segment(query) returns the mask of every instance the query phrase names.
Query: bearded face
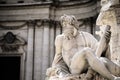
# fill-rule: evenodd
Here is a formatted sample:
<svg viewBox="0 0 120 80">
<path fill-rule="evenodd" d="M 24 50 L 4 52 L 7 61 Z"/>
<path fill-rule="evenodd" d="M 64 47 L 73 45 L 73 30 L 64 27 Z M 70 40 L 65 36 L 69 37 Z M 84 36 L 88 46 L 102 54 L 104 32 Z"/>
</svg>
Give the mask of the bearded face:
<svg viewBox="0 0 120 80">
<path fill-rule="evenodd" d="M 74 36 L 74 26 L 70 25 L 71 24 L 66 24 L 63 28 L 63 32 L 65 35 L 66 36 Z"/>
<path fill-rule="evenodd" d="M 77 30 L 78 28 L 77 23 L 77 19 L 73 16 L 71 16 L 65 15 L 61 17 L 61 23 L 63 28 L 63 32 L 65 36 L 71 39 L 72 38 L 76 36 Z"/>
</svg>

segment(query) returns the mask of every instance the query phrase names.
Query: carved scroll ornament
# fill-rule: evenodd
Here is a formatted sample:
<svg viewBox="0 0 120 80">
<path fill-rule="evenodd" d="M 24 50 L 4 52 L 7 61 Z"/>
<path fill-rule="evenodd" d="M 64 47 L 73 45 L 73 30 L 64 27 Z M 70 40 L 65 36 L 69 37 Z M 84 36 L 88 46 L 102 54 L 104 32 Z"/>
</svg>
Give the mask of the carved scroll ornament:
<svg viewBox="0 0 120 80">
<path fill-rule="evenodd" d="M 0 45 L 2 52 L 15 52 L 13 51 L 17 52 L 20 46 L 22 46 L 26 44 L 25 40 L 20 37 L 15 35 L 11 32 L 7 32 L 6 34 L 0 37 Z"/>
</svg>

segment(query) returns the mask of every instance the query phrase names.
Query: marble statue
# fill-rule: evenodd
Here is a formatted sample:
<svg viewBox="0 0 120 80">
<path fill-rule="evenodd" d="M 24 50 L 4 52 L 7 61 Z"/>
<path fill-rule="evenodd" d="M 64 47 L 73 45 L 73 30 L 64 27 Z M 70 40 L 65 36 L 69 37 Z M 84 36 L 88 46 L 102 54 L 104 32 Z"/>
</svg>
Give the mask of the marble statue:
<svg viewBox="0 0 120 80">
<path fill-rule="evenodd" d="M 106 25 L 105 27 L 104 33 L 99 42 L 89 33 L 80 31 L 79 33 L 78 28 L 77 21 L 75 17 L 71 15 L 65 15 L 61 17 L 61 24 L 63 28 L 63 32 L 62 34 L 57 36 L 55 42 L 56 51 L 52 66 L 52 67 L 47 70 L 47 74 L 49 77 L 54 76 L 58 78 L 50 78 L 50 80 L 80 80 L 81 76 L 79 75 L 86 72 L 89 72 L 90 70 L 94 72 L 94 71 L 98 73 L 106 78 L 110 80 L 120 80 L 120 77 L 116 77 L 116 75 L 120 74 L 120 72 L 115 72 L 114 67 L 118 68 L 119 70 L 120 66 L 114 63 L 108 59 L 104 57 L 100 57 L 103 55 L 106 55 L 110 53 L 108 49 L 108 44 L 110 40 L 111 33 L 109 29 L 110 29 L 110 26 Z M 83 78 L 82 80 L 88 80 L 84 78 Z M 105 52 L 104 53 L 104 54 L 101 53 Z"/>
<path fill-rule="evenodd" d="M 116 12 L 116 8 L 117 9 L 115 6 L 120 2 L 116 2 L 119 0 L 101 0 L 101 4 L 102 8 L 101 7 L 100 13 L 97 19 L 96 24 L 96 25 L 100 27 L 101 31 L 103 29 L 105 25 L 110 25 L 111 27 L 111 34 L 112 32 L 111 36 L 110 45 L 110 49 L 112 54 L 111 55 L 111 60 L 116 63 L 120 65 L 120 56 L 119 51 L 120 53 L 120 46 L 119 48 L 120 42 L 120 37 L 119 39 L 120 35 L 120 31 L 119 27 L 120 25 L 118 24 L 120 20 L 119 18 L 118 20 L 119 13 Z"/>
<path fill-rule="evenodd" d="M 78 23 L 75 17 L 71 15 L 65 15 L 61 17 L 61 24 L 63 28 L 63 32 L 62 34 L 57 36 L 55 42 L 56 51 L 52 66 L 51 68 L 47 69 L 47 73 L 48 80 L 107 80 L 120 80 L 120 64 L 117 64 L 112 61 L 111 60 L 112 56 L 114 56 L 113 53 L 112 49 L 116 47 L 113 47 L 118 45 L 119 44 L 115 44 L 116 38 L 114 41 L 114 36 L 118 35 L 118 30 L 116 18 L 114 9 L 109 8 L 118 2 L 115 1 L 117 0 L 101 0 L 101 5 L 102 7 L 99 15 L 96 22 L 96 25 L 100 27 L 100 31 L 98 33 L 101 38 L 100 41 L 98 41 L 89 33 L 81 31 L 79 33 L 78 28 Z M 112 42 L 112 48 L 110 44 L 110 43 Z M 119 54 L 119 51 L 116 52 Z"/>
</svg>

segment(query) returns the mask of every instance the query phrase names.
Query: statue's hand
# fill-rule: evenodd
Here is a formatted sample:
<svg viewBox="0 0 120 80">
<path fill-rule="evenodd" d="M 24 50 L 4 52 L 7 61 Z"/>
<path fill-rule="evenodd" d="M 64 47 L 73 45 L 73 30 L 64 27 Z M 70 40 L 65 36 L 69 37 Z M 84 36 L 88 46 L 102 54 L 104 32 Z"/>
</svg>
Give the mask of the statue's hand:
<svg viewBox="0 0 120 80">
<path fill-rule="evenodd" d="M 107 43 L 109 43 L 111 36 L 111 31 L 109 30 L 108 29 L 105 33 L 104 37 L 105 37 Z"/>
</svg>

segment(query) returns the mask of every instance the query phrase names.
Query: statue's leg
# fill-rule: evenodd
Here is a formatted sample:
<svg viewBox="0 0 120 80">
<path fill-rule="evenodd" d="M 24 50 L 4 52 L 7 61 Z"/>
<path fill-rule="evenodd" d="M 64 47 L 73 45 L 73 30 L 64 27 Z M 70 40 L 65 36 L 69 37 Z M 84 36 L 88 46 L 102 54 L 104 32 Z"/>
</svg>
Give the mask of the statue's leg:
<svg viewBox="0 0 120 80">
<path fill-rule="evenodd" d="M 105 65 L 112 74 L 116 76 L 120 76 L 120 65 L 118 65 L 114 63 L 110 60 L 106 58 L 102 57 L 99 59 L 103 62 L 104 62 Z"/>
<path fill-rule="evenodd" d="M 86 60 L 84 56 L 84 52 L 82 51 L 77 53 L 76 53 L 71 60 L 70 68 L 70 72 L 73 74 L 79 74 L 83 72 L 84 70 L 88 68 L 87 60 Z"/>
<path fill-rule="evenodd" d="M 76 54 L 71 61 L 71 65 L 70 68 L 72 73 L 80 72 L 81 73 L 85 68 L 87 63 L 88 64 L 89 64 L 91 68 L 103 76 L 111 80 L 114 80 L 115 78 L 109 71 L 101 60 L 100 61 L 98 57 L 96 57 L 96 56 L 90 48 L 86 48 L 81 51 L 77 53 Z"/>
</svg>

